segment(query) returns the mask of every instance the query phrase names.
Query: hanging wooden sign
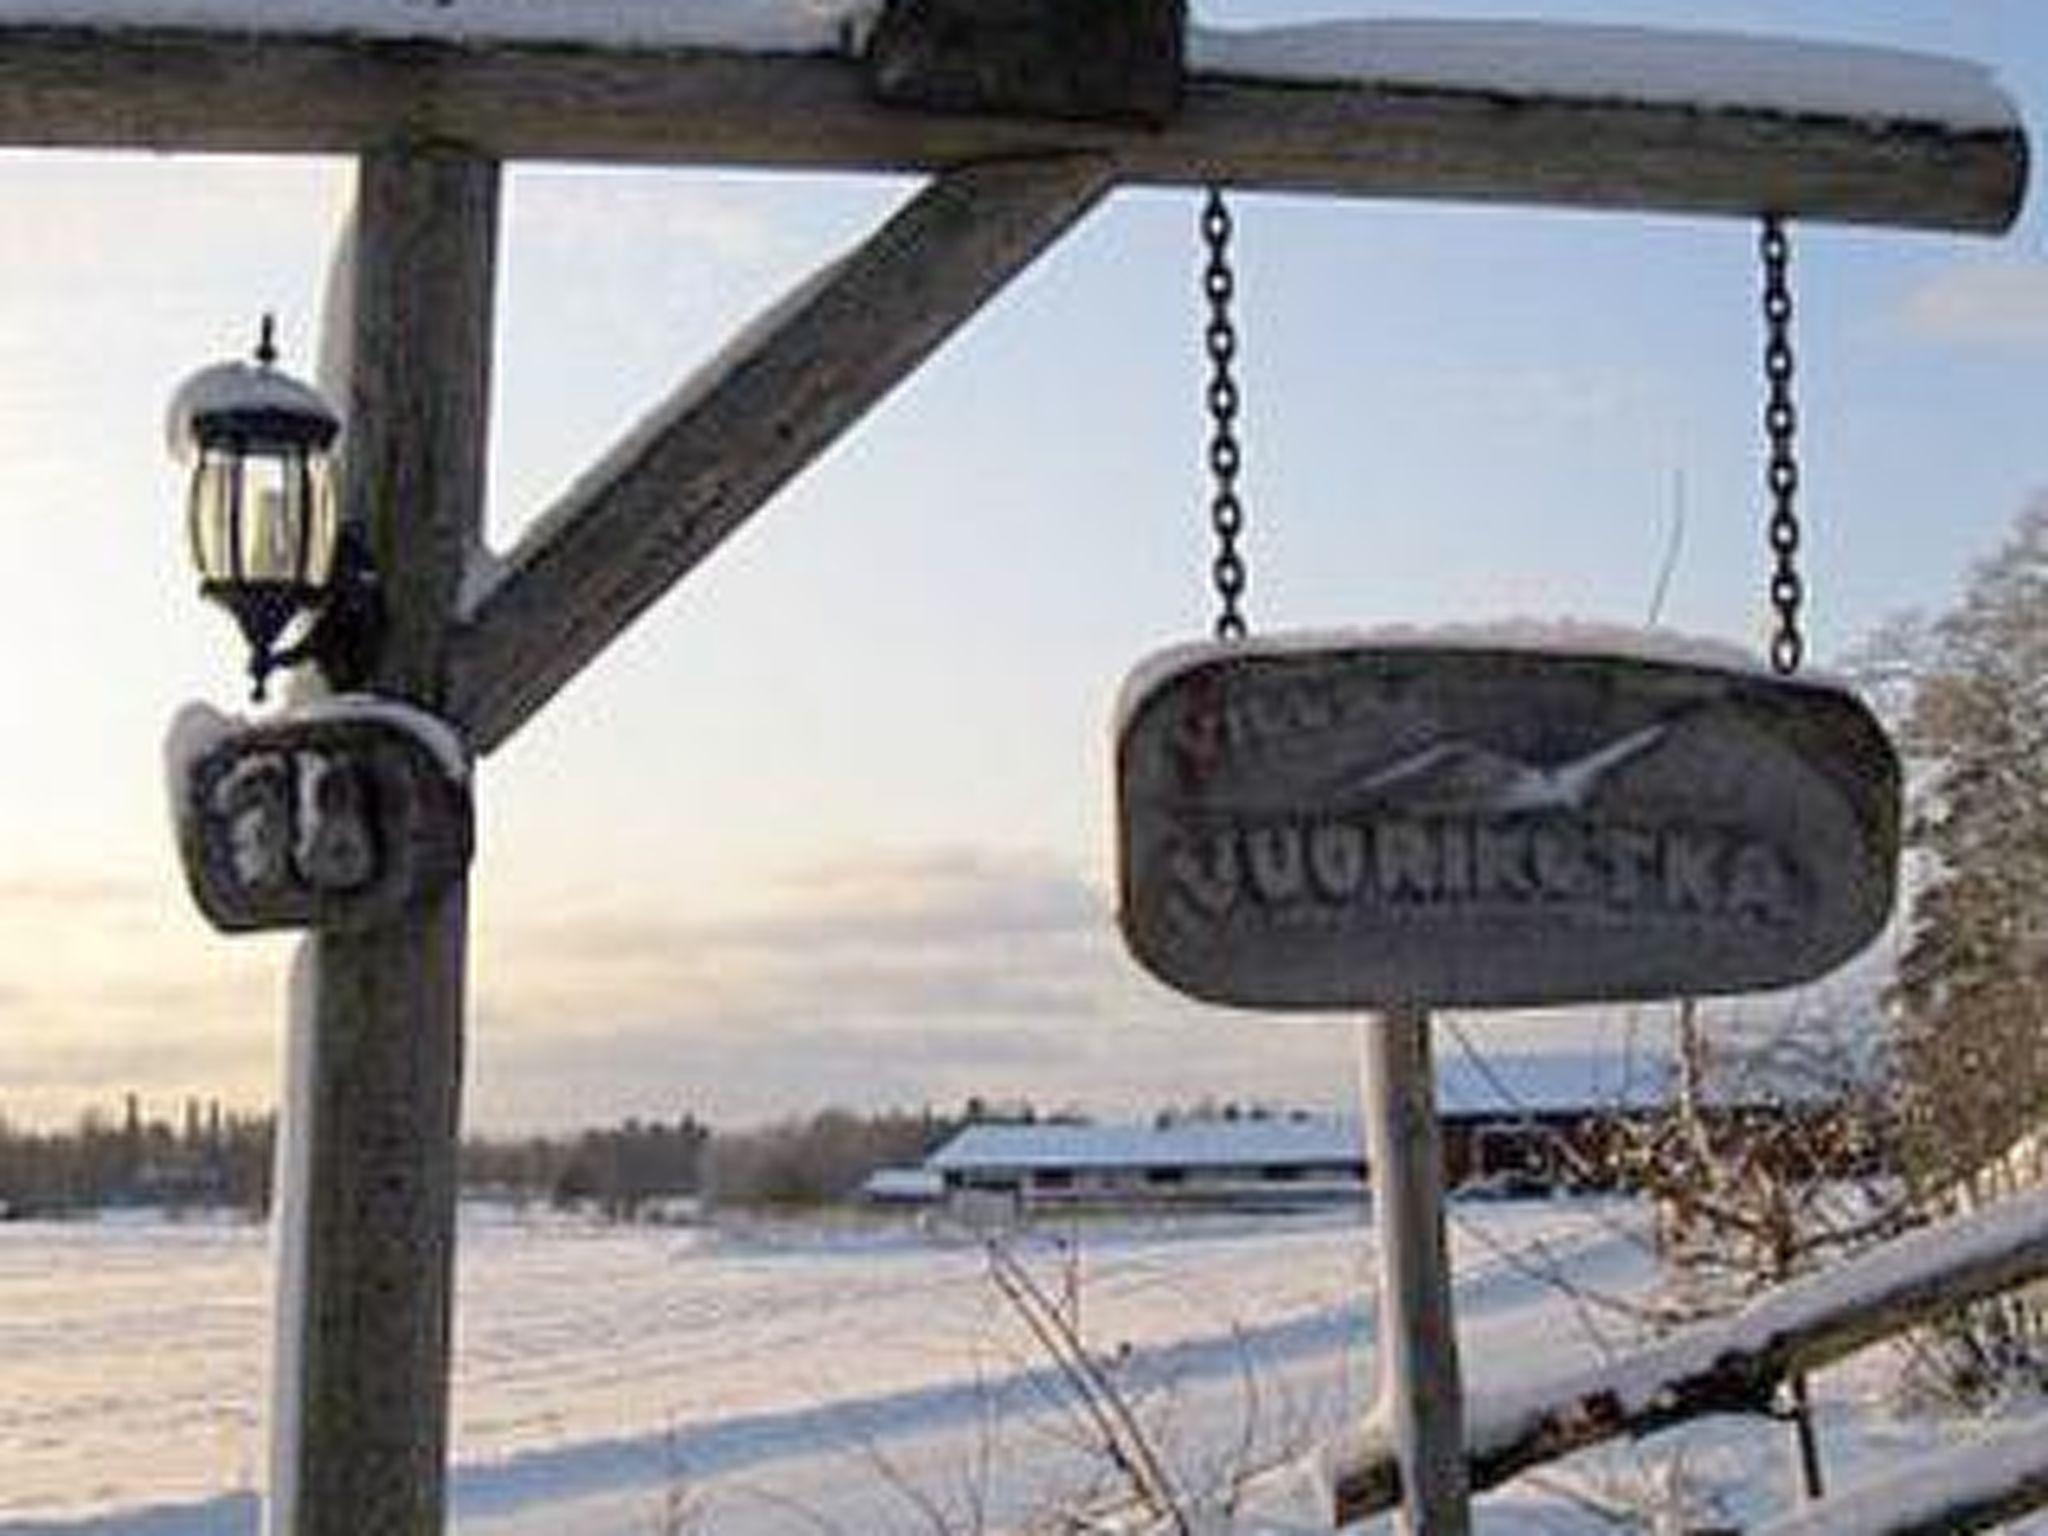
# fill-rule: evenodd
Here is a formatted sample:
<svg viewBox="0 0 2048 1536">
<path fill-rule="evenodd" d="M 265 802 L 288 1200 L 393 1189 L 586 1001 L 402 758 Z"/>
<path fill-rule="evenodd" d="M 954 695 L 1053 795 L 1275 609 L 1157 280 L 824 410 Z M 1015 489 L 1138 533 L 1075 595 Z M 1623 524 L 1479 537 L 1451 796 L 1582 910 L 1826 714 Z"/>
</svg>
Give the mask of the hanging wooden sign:
<svg viewBox="0 0 2048 1536">
<path fill-rule="evenodd" d="M 1524 1005 L 1730 993 L 1789 985 L 1830 971 L 1876 936 L 1893 906 L 1900 771 L 1886 736 L 1855 697 L 1834 686 L 1688 660 L 1480 645 L 1263 643 L 1186 647 L 1141 670 L 1126 692 L 1118 751 L 1121 923 L 1133 955 L 1170 986 L 1209 1001 L 1265 1008 Z"/>
<path fill-rule="evenodd" d="M 466 759 L 451 729 L 430 716 L 386 700 L 341 698 L 254 723 L 232 720 L 203 705 L 188 705 L 174 724 L 167 747 L 173 813 L 188 884 L 206 919 L 226 932 L 296 927 L 360 932 L 383 923 L 442 889 L 467 866 L 474 838 Z"/>
</svg>

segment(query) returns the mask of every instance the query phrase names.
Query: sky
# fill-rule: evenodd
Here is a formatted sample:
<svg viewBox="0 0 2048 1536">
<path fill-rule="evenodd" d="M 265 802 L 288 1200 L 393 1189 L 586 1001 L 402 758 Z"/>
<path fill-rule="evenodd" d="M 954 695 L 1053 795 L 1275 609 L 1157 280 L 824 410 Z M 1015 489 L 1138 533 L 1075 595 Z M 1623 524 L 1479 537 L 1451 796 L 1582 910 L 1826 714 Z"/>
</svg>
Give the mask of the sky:
<svg viewBox="0 0 2048 1536">
<path fill-rule="evenodd" d="M 474 914 L 468 1117 L 484 1130 L 548 1128 L 687 1111 L 729 1124 L 837 1104 L 950 1106 L 972 1092 L 1116 1115 L 1204 1096 L 1341 1107 L 1354 1091 L 1351 1021 L 1223 1011 L 1176 999 L 1123 957 L 1112 918 L 1111 715 L 1124 674 L 1149 652 L 1209 627 L 1196 196 L 1137 189 L 1117 192 L 481 768 Z M 163 450 L 163 405 L 191 369 L 248 350 L 260 312 L 277 311 L 288 362 L 311 372 L 327 255 L 350 198 L 344 161 L 0 153 L 0 856 L 0 1117 L 49 1124 L 133 1090 L 165 1109 L 189 1093 L 256 1108 L 275 1098 L 289 936 L 218 937 L 183 893 L 157 764 L 170 717 L 189 698 L 240 708 L 239 649 L 227 619 L 198 602 L 182 542 L 182 475 Z M 1766 620 L 1754 229 L 1742 222 L 1244 195 L 1236 206 L 1253 629 L 1535 617 L 1642 623 L 1681 508 L 1682 536 L 1661 622 L 1753 646 Z M 2002 239 L 1821 228 L 1796 231 L 1803 477 L 1814 652 L 1825 662 L 1903 608 L 1941 609 L 2047 479 L 2048 273 L 2038 186 L 2020 227 Z M 904 179 L 513 167 L 501 263 L 490 531 L 500 544 L 737 327 L 911 192 Z M 1199 18 L 1228 26 L 1353 13 L 1662 23 L 1912 47 L 1991 62 L 2037 135 L 2048 122 L 2048 10 L 2033 0 L 1766 0 L 1664 5 L 1642 0 L 1197 0 Z M 1569 1013 L 1464 1020 L 1489 1051 L 1557 1049 L 1625 1027 Z"/>
</svg>

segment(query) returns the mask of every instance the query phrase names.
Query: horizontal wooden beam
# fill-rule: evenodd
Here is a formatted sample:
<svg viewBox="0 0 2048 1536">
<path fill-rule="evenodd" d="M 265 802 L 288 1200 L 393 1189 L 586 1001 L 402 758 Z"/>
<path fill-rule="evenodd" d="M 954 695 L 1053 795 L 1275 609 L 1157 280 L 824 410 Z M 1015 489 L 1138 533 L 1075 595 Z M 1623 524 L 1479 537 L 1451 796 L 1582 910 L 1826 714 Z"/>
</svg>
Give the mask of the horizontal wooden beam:
<svg viewBox="0 0 2048 1536">
<path fill-rule="evenodd" d="M 862 62 L 849 56 L 595 42 L 262 33 L 0 23 L 0 145 L 349 154 L 399 138 L 447 139 L 499 159 L 571 159 L 877 171 L 939 171 L 990 159 L 1082 152 L 1106 157 L 1117 181 L 1180 185 L 1216 180 L 1240 186 L 1347 196 L 1474 200 L 1727 215 L 1770 209 L 1804 219 L 1969 231 L 2001 230 L 2017 214 L 2026 174 L 2025 138 L 2017 126 L 1909 120 L 1758 105 L 1618 101 L 1611 91 L 1430 85 L 1426 82 L 1274 80 L 1199 68 L 1189 75 L 1181 112 L 1163 127 L 895 109 L 874 100 Z"/>
<path fill-rule="evenodd" d="M 479 752 L 500 744 L 633 620 L 714 549 L 1085 212 L 1109 186 L 1109 169 L 1100 160 L 1065 158 L 978 166 L 936 178 L 852 253 L 807 282 L 680 389 L 534 525 L 472 603 L 458 640 L 452 713 Z"/>
</svg>

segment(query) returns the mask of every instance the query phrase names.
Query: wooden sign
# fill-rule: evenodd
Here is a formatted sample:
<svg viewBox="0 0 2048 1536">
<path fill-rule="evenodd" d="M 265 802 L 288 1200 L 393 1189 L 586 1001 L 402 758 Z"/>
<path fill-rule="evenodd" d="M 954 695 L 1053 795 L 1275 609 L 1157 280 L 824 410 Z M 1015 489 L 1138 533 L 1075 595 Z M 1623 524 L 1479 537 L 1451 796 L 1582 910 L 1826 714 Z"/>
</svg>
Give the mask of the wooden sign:
<svg viewBox="0 0 2048 1536">
<path fill-rule="evenodd" d="M 1900 772 L 1887 738 L 1856 698 L 1833 686 L 1683 660 L 1434 645 L 1238 645 L 1188 648 L 1141 672 L 1127 691 L 1118 755 L 1121 922 L 1133 955 L 1170 986 L 1210 1001 L 1265 1008 L 1507 1006 L 1730 993 L 1789 985 L 1828 972 L 1876 936 L 1893 906 Z"/>
<path fill-rule="evenodd" d="M 174 816 L 188 885 L 207 920 L 226 932 L 297 927 L 359 932 L 383 924 L 443 888 L 466 868 L 474 841 L 466 757 L 452 730 L 432 717 L 389 701 L 343 697 L 257 723 L 234 721 L 202 705 L 187 706 L 173 726 L 167 748 Z"/>
</svg>

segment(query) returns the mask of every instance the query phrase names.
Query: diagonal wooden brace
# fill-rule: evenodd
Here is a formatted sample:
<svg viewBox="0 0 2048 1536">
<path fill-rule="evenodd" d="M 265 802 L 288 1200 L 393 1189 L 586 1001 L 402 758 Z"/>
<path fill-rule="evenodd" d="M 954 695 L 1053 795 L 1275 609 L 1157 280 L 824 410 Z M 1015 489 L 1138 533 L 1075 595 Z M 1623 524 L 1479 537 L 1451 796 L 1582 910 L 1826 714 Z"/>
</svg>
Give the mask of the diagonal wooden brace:
<svg viewBox="0 0 2048 1536">
<path fill-rule="evenodd" d="M 1090 208 L 1112 182 L 1111 165 L 1092 156 L 980 164 L 937 177 L 858 248 L 804 284 L 688 381 L 576 484 L 527 534 L 471 600 L 457 639 L 450 711 L 480 753 L 504 741 L 632 621 L 713 550 Z"/>
</svg>

